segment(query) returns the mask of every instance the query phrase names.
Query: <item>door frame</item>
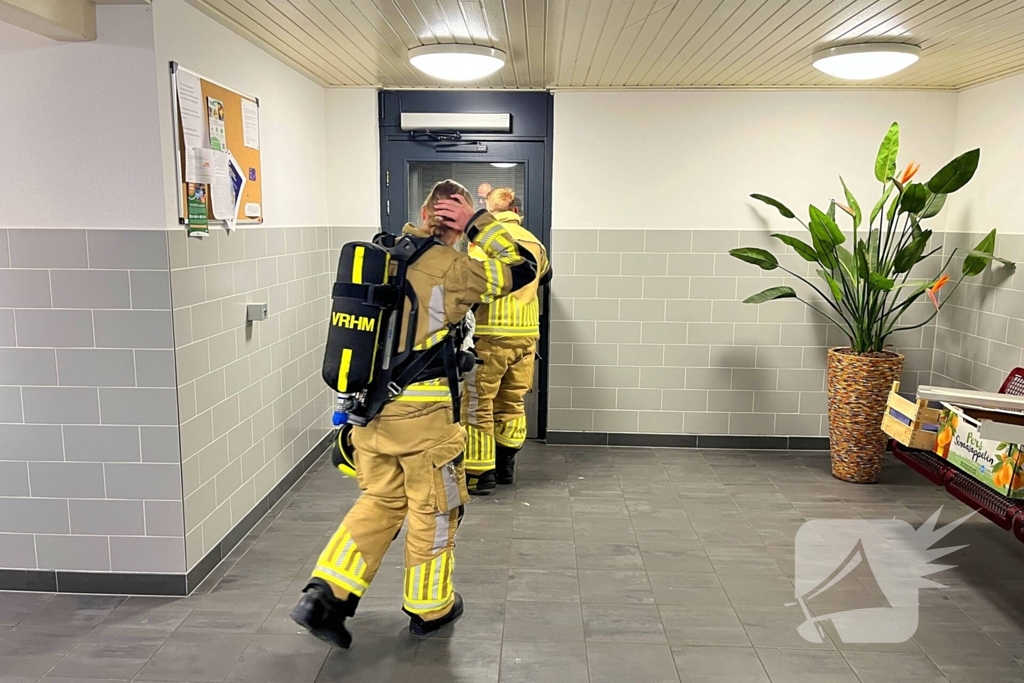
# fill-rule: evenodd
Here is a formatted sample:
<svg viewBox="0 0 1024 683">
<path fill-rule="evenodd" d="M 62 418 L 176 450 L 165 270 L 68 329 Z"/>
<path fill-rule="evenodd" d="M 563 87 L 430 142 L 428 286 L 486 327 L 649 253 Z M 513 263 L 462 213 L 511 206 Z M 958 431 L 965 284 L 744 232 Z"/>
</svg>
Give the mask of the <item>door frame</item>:
<svg viewBox="0 0 1024 683">
<path fill-rule="evenodd" d="M 382 230 L 389 224 L 388 202 L 399 199 L 391 193 L 397 188 L 388 175 L 393 164 L 400 162 L 396 143 L 416 139 L 412 133 L 400 129 L 401 112 L 486 113 L 507 113 L 511 115 L 511 131 L 507 133 L 460 133 L 460 140 L 464 142 L 535 142 L 544 144 L 541 190 L 541 223 L 538 236 L 545 245 L 554 269 L 558 266 L 551 252 L 552 180 L 553 162 L 553 96 L 547 91 L 519 91 L 461 90 L 452 91 L 427 90 L 383 90 L 378 95 L 381 203 L 380 212 Z M 538 403 L 538 439 L 545 439 L 548 418 L 550 287 L 541 287 L 541 337 L 538 344 L 538 385 L 535 389 Z M 473 154 L 471 160 L 486 160 L 489 152 Z M 452 161 L 466 160 L 462 153 L 452 153 Z"/>
</svg>

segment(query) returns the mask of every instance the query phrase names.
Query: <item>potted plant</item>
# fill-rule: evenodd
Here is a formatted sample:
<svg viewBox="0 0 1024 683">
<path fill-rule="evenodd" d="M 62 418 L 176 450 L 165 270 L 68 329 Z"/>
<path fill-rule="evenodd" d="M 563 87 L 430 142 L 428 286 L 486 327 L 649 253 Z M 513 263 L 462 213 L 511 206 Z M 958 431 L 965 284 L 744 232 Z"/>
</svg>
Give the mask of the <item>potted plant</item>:
<svg viewBox="0 0 1024 683">
<path fill-rule="evenodd" d="M 775 208 L 784 217 L 798 222 L 809 232 L 810 242 L 788 234 L 771 235 L 812 265 L 821 281 L 817 283 L 780 264 L 778 258 L 767 250 L 751 247 L 730 250 L 730 255 L 768 271 L 778 269 L 803 282 L 808 288 L 802 297 L 792 286 L 774 286 L 746 299 L 746 303 L 759 304 L 778 299 L 795 298 L 808 305 L 837 326 L 849 338 L 849 347 L 829 349 L 827 368 L 828 409 L 833 476 L 847 481 L 866 484 L 877 481 L 887 441 L 880 427 L 889 389 L 902 372 L 903 355 L 889 349 L 886 341 L 895 333 L 918 328 L 931 322 L 965 278 L 980 275 L 994 259 L 1012 268 L 1012 263 L 994 256 L 996 230 L 989 233 L 964 257 L 960 272 L 942 300 L 939 293 L 951 283 L 950 268 L 957 250 L 946 255 L 937 273 L 925 279 L 910 278 L 915 266 L 942 249 L 928 249 L 932 231 L 921 225 L 940 212 L 948 195 L 965 186 L 972 179 L 981 157 L 978 148 L 964 153 L 944 165 L 928 182 L 912 182 L 919 167 L 912 162 L 898 176 L 899 125 L 894 122 L 881 143 L 873 170 L 882 192 L 863 225 L 863 211 L 841 177 L 846 204 L 832 200 L 824 212 L 812 204 L 806 224 L 781 202 L 759 193 L 750 196 Z M 927 295 L 935 309 L 924 321 L 900 321 L 914 302 Z M 852 220 L 852 240 L 844 233 L 836 222 L 837 207 Z"/>
</svg>

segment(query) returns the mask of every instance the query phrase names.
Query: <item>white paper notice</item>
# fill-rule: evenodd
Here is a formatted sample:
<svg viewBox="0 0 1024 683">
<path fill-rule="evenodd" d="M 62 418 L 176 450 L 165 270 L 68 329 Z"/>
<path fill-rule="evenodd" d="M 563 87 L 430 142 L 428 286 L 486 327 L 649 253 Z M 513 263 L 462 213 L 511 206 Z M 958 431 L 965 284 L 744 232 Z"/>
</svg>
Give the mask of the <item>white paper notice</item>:
<svg viewBox="0 0 1024 683">
<path fill-rule="evenodd" d="M 258 106 L 255 102 L 242 98 L 241 100 L 243 131 L 243 142 L 245 147 L 256 149 L 260 149 L 259 126 L 259 113 Z"/>
<path fill-rule="evenodd" d="M 213 202 L 214 219 L 223 220 L 227 223 L 226 227 L 230 230 L 234 223 L 234 199 L 229 171 L 229 158 L 226 152 L 212 151 L 213 177 L 211 191 L 211 198 Z"/>
<path fill-rule="evenodd" d="M 256 203 L 245 203 L 245 216 L 252 218 L 259 218 L 261 215 L 261 209 L 260 204 Z"/>
<path fill-rule="evenodd" d="M 204 123 L 204 115 L 200 81 L 199 77 L 182 69 L 177 69 L 176 77 L 178 96 L 178 107 L 181 120 L 184 139 L 184 146 L 186 150 L 199 147 L 205 147 L 206 135 L 206 127 Z"/>
<path fill-rule="evenodd" d="M 215 151 L 200 147 L 195 147 L 190 150 L 192 154 L 186 153 L 186 182 L 206 184 L 212 184 L 214 181 L 214 157 Z"/>
</svg>

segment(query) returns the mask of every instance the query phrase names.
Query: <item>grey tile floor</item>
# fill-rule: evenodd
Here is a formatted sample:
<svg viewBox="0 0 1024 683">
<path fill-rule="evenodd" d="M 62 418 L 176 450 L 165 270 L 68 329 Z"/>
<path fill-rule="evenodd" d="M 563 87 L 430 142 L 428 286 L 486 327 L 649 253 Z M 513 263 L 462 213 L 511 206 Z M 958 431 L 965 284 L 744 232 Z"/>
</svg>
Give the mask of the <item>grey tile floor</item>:
<svg viewBox="0 0 1024 683">
<path fill-rule="evenodd" d="M 973 518 L 947 538 L 950 545 L 971 544 L 949 558 L 959 567 L 936 576 L 947 588 L 922 590 L 920 625 L 913 639 L 896 645 L 845 645 L 827 623 L 825 643 L 811 645 L 796 633 L 804 614 L 793 602 L 794 538 L 803 521 L 818 518 L 899 518 L 918 525 L 943 504 L 943 523 L 961 516 L 966 509 L 898 463 L 887 462 L 880 486 L 854 486 L 830 478 L 826 454 L 558 447 L 530 444 L 522 455 L 517 486 L 471 502 L 458 539 L 456 584 L 467 600 L 466 617 L 430 641 L 412 640 L 400 609 L 401 545 L 394 546 L 352 625 L 356 647 L 343 653 L 299 632 L 287 616 L 318 553 L 356 494 L 354 484 L 319 462 L 194 595 L 183 599 L 0 593 L 0 683 L 99 681 L 295 683 L 333 682 L 670 683 L 694 681 L 740 683 L 967 683 L 1024 681 L 1024 546 L 986 521 Z M 884 604 L 872 577 L 855 572 L 809 605 L 816 614 Z"/>
</svg>

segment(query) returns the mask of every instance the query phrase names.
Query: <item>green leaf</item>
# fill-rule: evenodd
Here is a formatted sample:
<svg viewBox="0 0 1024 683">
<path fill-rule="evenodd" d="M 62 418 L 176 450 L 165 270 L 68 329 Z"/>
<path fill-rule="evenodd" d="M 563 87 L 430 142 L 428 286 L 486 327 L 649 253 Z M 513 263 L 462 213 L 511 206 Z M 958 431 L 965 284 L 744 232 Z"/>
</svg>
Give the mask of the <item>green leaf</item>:
<svg viewBox="0 0 1024 683">
<path fill-rule="evenodd" d="M 835 247 L 831 242 L 827 235 L 824 236 L 824 240 L 817 234 L 812 234 L 812 241 L 818 256 L 817 260 L 826 268 L 833 269 L 837 267 L 838 263 L 835 253 Z"/>
<path fill-rule="evenodd" d="M 832 294 L 836 301 L 839 302 L 842 300 L 843 293 L 840 286 L 833 277 L 823 270 L 817 270 L 817 274 L 825 280 L 828 284 Z"/>
<path fill-rule="evenodd" d="M 759 293 L 753 295 L 745 299 L 743 303 L 758 304 L 777 299 L 792 298 L 796 298 L 796 293 L 793 288 L 786 286 L 780 286 L 767 289 Z"/>
<path fill-rule="evenodd" d="M 920 218 L 923 219 L 933 217 L 939 213 L 943 207 L 947 196 L 946 194 L 938 194 L 932 193 L 929 189 L 929 200 L 924 211 L 920 214 Z"/>
<path fill-rule="evenodd" d="M 855 248 L 857 264 L 857 271 L 859 278 L 864 279 L 868 277 L 869 270 L 867 252 L 868 249 L 866 243 L 861 239 L 859 239 Z"/>
<path fill-rule="evenodd" d="M 915 264 L 919 262 L 928 244 L 933 231 L 927 230 L 922 232 L 914 238 L 896 254 L 893 264 L 893 269 L 896 274 L 901 274 L 910 271 Z"/>
<path fill-rule="evenodd" d="M 900 211 L 913 214 L 919 214 L 924 208 L 929 196 L 929 191 L 923 184 L 917 183 L 912 183 L 906 187 L 900 202 Z"/>
<path fill-rule="evenodd" d="M 881 210 L 888 199 L 893 189 L 893 185 L 888 185 L 880 198 L 873 208 L 870 215 L 869 224 L 873 224 L 876 217 Z"/>
<path fill-rule="evenodd" d="M 899 124 L 894 122 L 890 127 L 881 144 L 875 162 L 875 176 L 878 181 L 883 183 L 896 174 L 896 163 L 899 147 Z"/>
<path fill-rule="evenodd" d="M 972 277 L 981 273 L 986 269 L 993 259 L 996 237 L 996 230 L 994 229 L 984 237 L 965 259 L 962 271 L 964 276 Z"/>
<path fill-rule="evenodd" d="M 845 237 L 837 225 L 834 219 L 827 214 L 822 212 L 812 204 L 808 207 L 812 225 L 816 224 L 823 227 L 827 231 L 828 237 L 832 244 L 837 246 L 845 242 Z"/>
<path fill-rule="evenodd" d="M 878 255 L 880 244 L 880 230 L 876 228 L 870 231 L 867 249 L 868 262 L 872 270 L 878 266 Z"/>
<path fill-rule="evenodd" d="M 782 216 L 786 218 L 795 218 L 795 214 L 787 207 L 780 202 L 772 198 L 762 194 L 755 194 L 757 193 L 749 195 L 753 198 L 777 209 Z"/>
<path fill-rule="evenodd" d="M 854 212 L 853 219 L 855 231 L 859 227 L 862 221 L 862 212 L 856 199 L 849 189 L 847 187 L 844 181 L 840 175 L 841 182 L 848 205 Z"/>
<path fill-rule="evenodd" d="M 836 205 L 835 201 L 830 201 L 829 207 L 827 212 L 828 217 L 835 223 L 836 211 Z"/>
<path fill-rule="evenodd" d="M 974 149 L 960 155 L 940 169 L 927 183 L 928 190 L 936 194 L 949 194 L 958 190 L 968 183 L 976 172 L 980 159 L 980 149 Z"/>
<path fill-rule="evenodd" d="M 896 196 L 890 204 L 886 215 L 886 219 L 891 222 L 893 219 L 896 213 L 900 203 L 900 196 Z"/>
<path fill-rule="evenodd" d="M 773 234 L 772 236 L 778 239 L 795 250 L 804 260 L 811 262 L 818 261 L 817 253 L 814 248 L 797 238 L 784 234 Z"/>
<path fill-rule="evenodd" d="M 869 273 L 868 281 L 873 288 L 878 290 L 889 291 L 894 287 L 895 281 L 884 276 L 876 272 Z"/>
<path fill-rule="evenodd" d="M 765 270 L 775 270 L 778 266 L 778 262 L 775 256 L 763 249 L 749 247 L 730 250 L 729 254 L 738 259 L 758 266 Z"/>
<path fill-rule="evenodd" d="M 857 267 L 855 257 L 850 251 L 843 247 L 839 246 L 836 250 L 840 264 L 851 281 L 855 281 L 857 278 Z"/>
</svg>

